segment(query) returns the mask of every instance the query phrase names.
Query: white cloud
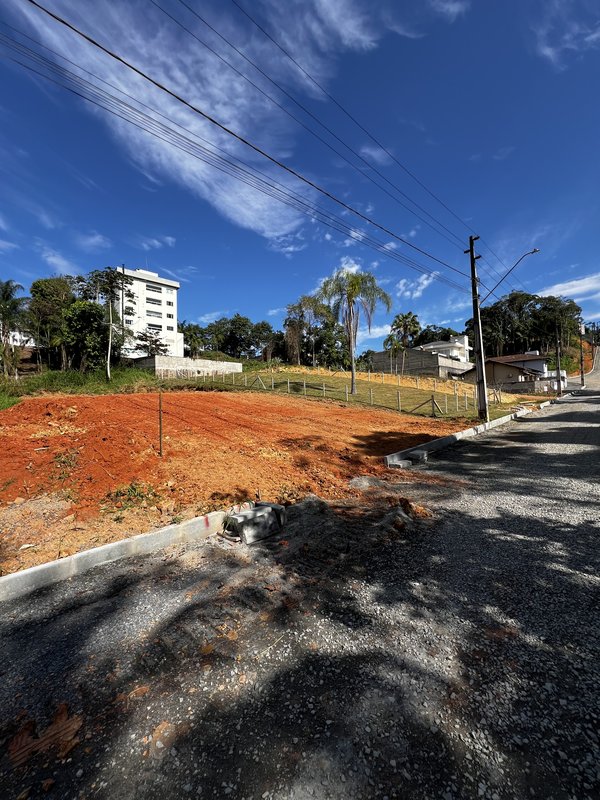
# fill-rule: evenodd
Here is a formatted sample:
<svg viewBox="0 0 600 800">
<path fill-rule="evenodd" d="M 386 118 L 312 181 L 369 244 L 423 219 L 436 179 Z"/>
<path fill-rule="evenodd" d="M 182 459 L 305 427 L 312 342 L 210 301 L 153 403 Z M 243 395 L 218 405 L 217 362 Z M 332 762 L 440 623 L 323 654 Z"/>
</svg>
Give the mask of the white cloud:
<svg viewBox="0 0 600 800">
<path fill-rule="evenodd" d="M 303 251 L 308 246 L 303 240 L 304 238 L 301 232 L 290 234 L 285 236 L 273 237 L 269 243 L 269 248 L 274 251 L 282 254 L 288 259 L 292 257 L 295 253 Z"/>
<path fill-rule="evenodd" d="M 421 297 L 423 293 L 435 279 L 439 273 L 435 272 L 434 273 L 421 275 L 418 279 L 414 280 L 403 278 L 396 285 L 396 293 L 399 298 L 417 299 Z"/>
<path fill-rule="evenodd" d="M 491 157 L 495 160 L 501 161 L 507 158 L 514 152 L 515 148 L 514 146 L 503 146 Z"/>
<path fill-rule="evenodd" d="M 138 3 L 116 3 L 112 0 L 96 0 L 92 9 L 74 0 L 54 0 L 52 9 L 87 31 L 151 75 L 235 131 L 285 161 L 292 161 L 298 128 L 281 111 L 154 7 Z M 305 218 L 298 210 L 289 207 L 142 130 L 101 110 L 85 107 L 102 121 L 142 174 L 166 185 L 176 183 L 210 204 L 228 220 L 271 240 L 298 232 Z M 394 30 L 397 14 L 387 2 L 378 7 L 365 0 L 264 0 L 263 8 L 267 26 L 275 31 L 283 44 L 319 82 L 327 83 L 334 75 L 340 53 L 371 51 L 387 33 Z M 59 25 L 49 23 L 44 15 L 18 0 L 5 0 L 5 9 L 43 43 L 164 114 L 176 123 L 255 166 L 289 188 L 299 189 L 298 181 L 276 168 L 219 129 Z M 207 1 L 201 9 L 230 40 L 243 43 L 244 52 L 287 88 L 317 96 L 317 90 L 288 59 L 234 9 L 225 14 L 217 0 Z M 309 202 L 314 194 L 305 187 L 301 188 Z"/>
<path fill-rule="evenodd" d="M 9 226 L 7 221 L 4 215 L 0 214 L 0 230 L 7 231 L 8 231 Z"/>
<path fill-rule="evenodd" d="M 36 244 L 39 254 L 46 264 L 62 274 L 77 274 L 80 270 L 74 263 L 64 256 L 58 251 L 39 240 Z"/>
<path fill-rule="evenodd" d="M 366 160 L 374 163 L 379 166 L 383 166 L 391 163 L 391 159 L 387 152 L 380 147 L 370 144 L 363 144 L 360 149 L 360 153 Z"/>
<path fill-rule="evenodd" d="M 595 298 L 600 291 L 600 272 L 586 276 L 550 286 L 537 293 L 542 296 L 563 296 L 574 299 L 579 299 L 586 298 L 591 299 Z"/>
<path fill-rule="evenodd" d="M 600 46 L 600 22 L 597 3 L 589 0 L 545 0 L 540 16 L 531 26 L 535 36 L 537 54 L 549 61 L 558 70 L 566 69 L 568 56 L 575 57 Z"/>
<path fill-rule="evenodd" d="M 356 260 L 349 256 L 342 256 L 340 260 L 340 264 L 338 269 L 342 270 L 342 271 L 354 274 L 361 271 L 361 265 L 360 260 Z"/>
<path fill-rule="evenodd" d="M 198 322 L 202 324 L 208 324 L 222 317 L 227 316 L 230 312 L 227 310 L 217 310 L 219 311 L 209 312 L 198 317 Z"/>
<path fill-rule="evenodd" d="M 380 325 L 371 326 L 370 332 L 367 326 L 360 326 L 357 335 L 357 346 L 363 342 L 368 340 L 379 339 L 387 336 L 390 332 L 390 327 L 390 324 Z"/>
<path fill-rule="evenodd" d="M 429 4 L 434 11 L 445 18 L 450 22 L 454 22 L 457 18 L 468 10 L 470 5 L 470 0 L 429 0 Z"/>
<path fill-rule="evenodd" d="M 287 310 L 284 308 L 272 308 L 274 309 L 269 309 L 267 312 L 267 316 L 276 316 L 281 314 Z"/>
<path fill-rule="evenodd" d="M 77 245 L 84 251 L 92 253 L 101 251 L 109 248 L 112 246 L 112 242 L 105 236 L 95 231 L 93 231 L 88 234 L 78 234 L 75 238 Z"/>
<path fill-rule="evenodd" d="M 9 241 L 0 239 L 0 254 L 3 254 L 11 252 L 14 250 L 20 248 L 17 244 Z"/>
<path fill-rule="evenodd" d="M 160 236 L 158 237 L 142 237 L 139 239 L 138 246 L 142 249 L 146 251 L 157 249 L 161 249 L 163 246 L 174 247 L 176 240 L 173 236 Z"/>
</svg>

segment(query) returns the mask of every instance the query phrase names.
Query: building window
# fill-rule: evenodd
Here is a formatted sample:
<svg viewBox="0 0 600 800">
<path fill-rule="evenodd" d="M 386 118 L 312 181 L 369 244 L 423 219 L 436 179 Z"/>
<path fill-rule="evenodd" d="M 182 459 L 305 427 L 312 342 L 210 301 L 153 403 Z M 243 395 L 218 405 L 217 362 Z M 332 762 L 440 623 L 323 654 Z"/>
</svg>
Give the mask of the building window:
<svg viewBox="0 0 600 800">
<path fill-rule="evenodd" d="M 163 313 L 154 311 L 148 310 L 147 309 L 146 316 L 151 317 L 158 318 L 162 318 L 162 314 Z"/>
<path fill-rule="evenodd" d="M 154 298 L 147 298 L 146 300 L 147 304 L 158 305 L 162 305 L 162 300 Z"/>
<path fill-rule="evenodd" d="M 174 315 L 173 314 L 167 313 L 166 317 L 169 319 L 174 319 Z"/>
<path fill-rule="evenodd" d="M 147 326 L 148 330 L 155 331 L 162 331 L 162 325 L 152 324 L 148 324 Z"/>
<path fill-rule="evenodd" d="M 174 305 L 173 301 L 166 301 L 166 305 L 172 307 Z"/>
<path fill-rule="evenodd" d="M 125 325 L 129 326 L 133 324 L 133 319 L 131 319 L 125 318 L 124 323 L 125 321 Z"/>
<path fill-rule="evenodd" d="M 172 326 L 167 326 L 167 331 L 173 331 L 174 329 L 174 327 Z"/>
<path fill-rule="evenodd" d="M 175 291 L 171 288 L 166 288 L 166 293 L 169 294 L 173 294 L 174 292 Z"/>
<path fill-rule="evenodd" d="M 162 293 L 162 287 L 153 284 L 147 283 L 146 285 L 146 289 L 148 292 L 161 293 Z"/>
</svg>

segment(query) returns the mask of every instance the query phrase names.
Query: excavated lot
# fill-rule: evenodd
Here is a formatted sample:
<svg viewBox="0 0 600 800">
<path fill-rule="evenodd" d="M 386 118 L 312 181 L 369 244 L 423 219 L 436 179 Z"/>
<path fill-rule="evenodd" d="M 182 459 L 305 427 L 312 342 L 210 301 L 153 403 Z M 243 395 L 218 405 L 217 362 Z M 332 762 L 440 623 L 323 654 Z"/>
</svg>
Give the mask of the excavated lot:
<svg viewBox="0 0 600 800">
<path fill-rule="evenodd" d="M 349 407 L 339 403 L 247 393 L 181 392 L 163 394 L 163 457 L 159 457 L 158 394 L 99 396 L 50 396 L 28 399 L 0 414 L 0 574 L 6 574 L 226 506 L 257 495 L 288 504 L 313 493 L 328 500 L 357 496 L 348 481 L 357 475 L 386 475 L 381 456 L 468 427 L 466 420 L 442 421 L 396 413 Z"/>
</svg>

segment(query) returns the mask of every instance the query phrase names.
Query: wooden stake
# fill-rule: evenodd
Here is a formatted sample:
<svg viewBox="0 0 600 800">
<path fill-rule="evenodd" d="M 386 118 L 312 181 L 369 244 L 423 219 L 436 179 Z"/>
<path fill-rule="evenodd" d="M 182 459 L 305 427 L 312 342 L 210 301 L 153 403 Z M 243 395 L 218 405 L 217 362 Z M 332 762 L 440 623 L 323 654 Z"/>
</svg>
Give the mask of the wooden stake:
<svg viewBox="0 0 600 800">
<path fill-rule="evenodd" d="M 398 412 L 401 412 L 401 395 L 400 391 L 397 391 L 397 408 Z"/>
<path fill-rule="evenodd" d="M 159 390 L 159 454 L 161 458 L 163 455 L 163 430 L 162 407 L 162 390 Z"/>
</svg>

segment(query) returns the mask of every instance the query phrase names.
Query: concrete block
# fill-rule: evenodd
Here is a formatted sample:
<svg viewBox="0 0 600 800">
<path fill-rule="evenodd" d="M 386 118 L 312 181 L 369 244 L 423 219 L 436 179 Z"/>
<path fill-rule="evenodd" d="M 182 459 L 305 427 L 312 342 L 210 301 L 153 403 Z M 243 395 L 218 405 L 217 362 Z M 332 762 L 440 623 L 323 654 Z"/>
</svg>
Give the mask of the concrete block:
<svg viewBox="0 0 600 800">
<path fill-rule="evenodd" d="M 280 504 L 264 501 L 257 501 L 255 504 L 256 508 L 271 508 L 276 515 L 280 526 L 280 528 L 284 528 L 287 523 L 287 511 L 286 507 Z"/>
<path fill-rule="evenodd" d="M 399 458 L 397 459 L 388 456 L 386 459 L 386 466 L 403 469 L 408 469 L 412 467 L 412 461 L 408 459 L 403 459 Z"/>
<path fill-rule="evenodd" d="M 428 459 L 428 451 L 419 449 L 417 450 L 411 450 L 410 454 L 411 460 L 419 462 L 426 462 Z"/>
<path fill-rule="evenodd" d="M 268 507 L 256 508 L 246 511 L 230 515 L 225 522 L 225 529 L 239 536 L 242 542 L 247 545 L 266 538 L 281 530 L 277 515 L 274 510 Z"/>
</svg>

